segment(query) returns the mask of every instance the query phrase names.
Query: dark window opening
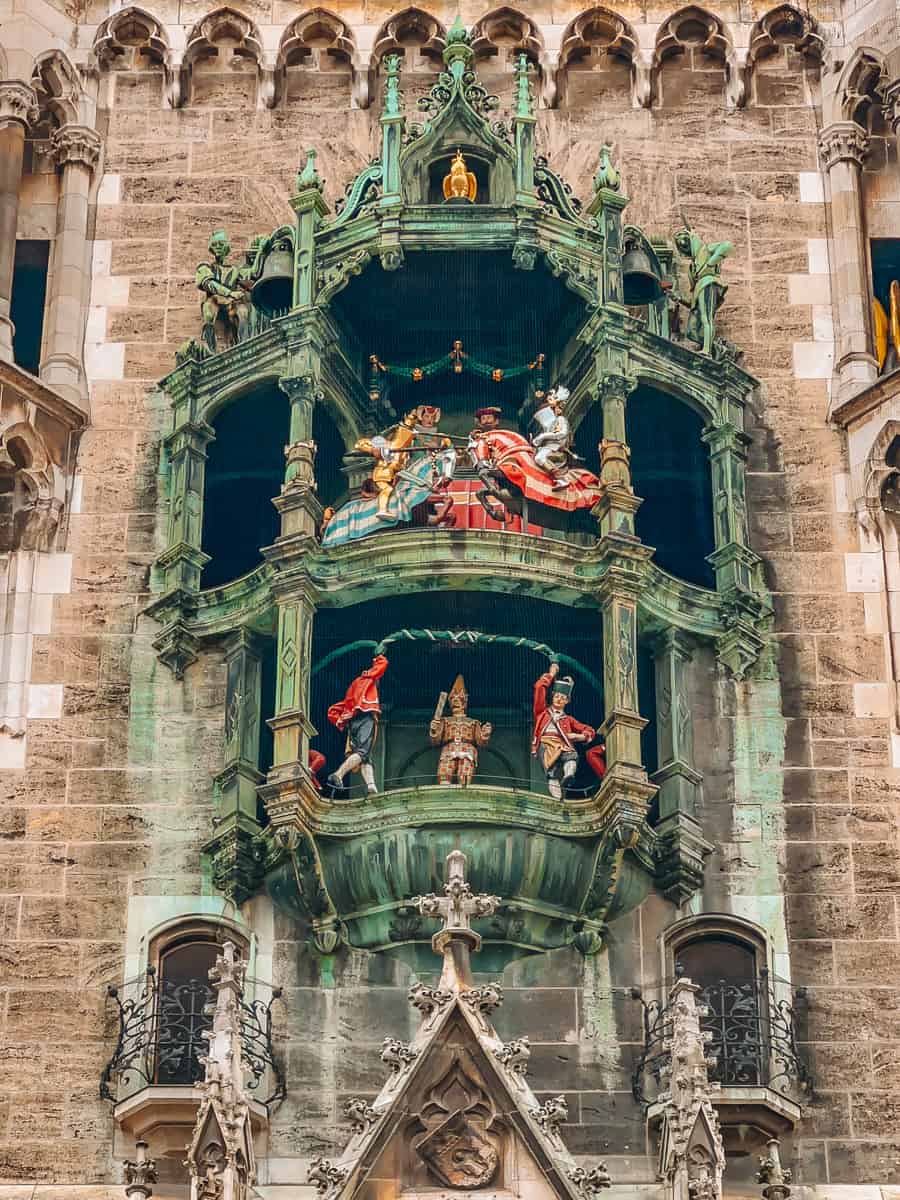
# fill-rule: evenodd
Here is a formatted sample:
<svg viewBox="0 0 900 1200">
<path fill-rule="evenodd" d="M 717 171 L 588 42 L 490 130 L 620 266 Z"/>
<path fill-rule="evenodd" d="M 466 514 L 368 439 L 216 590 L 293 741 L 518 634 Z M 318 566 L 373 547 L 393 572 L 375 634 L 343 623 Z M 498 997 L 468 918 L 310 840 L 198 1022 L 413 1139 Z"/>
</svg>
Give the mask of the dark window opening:
<svg viewBox="0 0 900 1200">
<path fill-rule="evenodd" d="M 161 1085 L 191 1085 L 204 1077 L 204 1068 L 199 1059 L 208 1052 L 208 1042 L 202 1035 L 212 1027 L 212 1018 L 204 1011 L 215 999 L 208 972 L 215 964 L 220 947 L 210 942 L 191 941 L 175 945 L 161 955 L 159 966 L 158 1025 L 155 1082 Z"/>
<path fill-rule="evenodd" d="M 45 310 L 50 246 L 50 241 L 19 240 L 16 244 L 10 315 L 14 328 L 13 351 L 15 363 L 34 375 L 39 375 Z"/>
<path fill-rule="evenodd" d="M 313 415 L 312 438 L 316 446 L 315 473 L 318 499 L 323 506 L 335 506 L 347 491 L 347 479 L 343 471 L 343 457 L 346 449 L 344 441 L 336 424 L 322 404 L 317 404 Z"/>
<path fill-rule="evenodd" d="M 203 570 L 202 587 L 207 588 L 220 586 L 249 572 L 261 561 L 260 547 L 271 545 L 280 532 L 279 517 L 271 500 L 279 494 L 284 475 L 284 448 L 289 438 L 289 404 L 286 396 L 274 386 L 262 389 L 231 404 L 214 419 L 216 438 L 207 449 L 202 548 L 212 558 Z"/>
<path fill-rule="evenodd" d="M 676 970 L 701 988 L 697 1001 L 707 1006 L 708 1014 L 701 1021 L 702 1029 L 711 1032 L 710 1051 L 718 1061 L 709 1074 L 713 1081 L 728 1085 L 755 1085 L 767 1077 L 768 1057 L 763 1018 L 766 1006 L 765 976 L 757 973 L 757 956 L 754 947 L 738 939 L 716 934 L 691 941 L 678 947 L 675 955 Z"/>
</svg>

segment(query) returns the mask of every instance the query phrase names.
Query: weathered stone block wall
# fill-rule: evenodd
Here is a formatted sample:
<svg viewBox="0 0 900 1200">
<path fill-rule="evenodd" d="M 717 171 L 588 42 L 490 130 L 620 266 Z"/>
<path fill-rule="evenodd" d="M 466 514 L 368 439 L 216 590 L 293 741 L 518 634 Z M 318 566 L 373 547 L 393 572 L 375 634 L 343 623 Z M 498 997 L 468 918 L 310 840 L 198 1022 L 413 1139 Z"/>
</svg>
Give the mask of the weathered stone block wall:
<svg viewBox="0 0 900 1200">
<path fill-rule="evenodd" d="M 758 68 L 747 108 L 727 110 L 722 66 L 693 53 L 664 64 L 654 107 L 632 109 L 628 70 L 609 59 L 569 74 L 561 106 L 540 112 L 540 146 L 585 197 L 601 139 L 612 141 L 635 220 L 650 233 L 670 233 L 684 211 L 702 233 L 734 242 L 723 327 L 763 386 L 754 401 L 748 484 L 753 545 L 763 557 L 776 611 L 772 650 L 749 685 L 696 681 L 696 741 L 705 747 L 704 821 L 715 846 L 698 910 L 735 911 L 771 930 L 779 972 L 810 988 L 805 1034 L 817 1089 L 792 1153 L 804 1183 L 900 1183 L 898 1003 L 900 999 L 898 763 L 876 562 L 847 500 L 848 463 L 841 433 L 827 423 L 831 352 L 827 211 L 816 156 L 816 71 L 787 49 Z M 128 914 L 162 896 L 190 911 L 209 890 L 198 849 L 211 830 L 211 777 L 221 765 L 225 670 L 219 655 L 208 653 L 177 684 L 152 651 L 153 625 L 139 614 L 149 598 L 149 565 L 160 548 L 159 446 L 169 414 L 153 383 L 172 366 L 175 347 L 199 328 L 193 273 L 212 230 L 225 225 L 237 249 L 290 217 L 287 201 L 303 147 L 314 144 L 332 201 L 377 146 L 376 110 L 351 110 L 349 74 L 289 69 L 285 95 L 271 111 L 259 109 L 255 73 L 211 70 L 196 69 L 186 108 L 164 109 L 161 71 L 116 72 L 104 78 L 105 171 L 96 200 L 94 280 L 86 350 L 93 422 L 82 443 L 80 500 L 70 523 L 71 591 L 55 597 L 51 633 L 34 639 L 33 682 L 64 680 L 61 716 L 30 721 L 26 768 L 0 771 L 0 930 L 0 1180 L 77 1185 L 114 1180 L 128 1146 L 114 1145 L 110 1107 L 97 1098 L 97 1082 L 112 1045 L 103 989 L 133 969 Z M 607 1156 L 616 1182 L 654 1181 L 654 1169 L 629 1081 L 641 1038 L 639 1005 L 624 994 L 632 983 L 652 990 L 662 971 L 657 935 L 679 914 L 653 894 L 637 912 L 613 924 L 608 955 L 587 961 L 565 951 L 510 968 L 499 1030 L 532 1037 L 534 1087 L 570 1098 L 569 1144 L 578 1152 Z M 341 953 L 332 965 L 334 987 L 305 945 L 305 930 L 275 914 L 274 978 L 286 988 L 281 1030 L 291 1092 L 272 1122 L 264 1171 L 271 1183 L 299 1183 L 310 1155 L 335 1149 L 347 1133 L 339 1116 L 346 1095 L 378 1091 L 382 1037 L 411 1033 L 406 971 L 391 960 Z M 347 22 L 373 28 L 388 15 L 389 5 L 339 6 Z M 262 24 L 287 22 L 295 9 L 279 2 L 240 6 Z M 157 6 L 161 21 L 190 25 L 205 8 L 172 2 Z M 534 20 L 563 26 L 575 12 L 544 4 L 529 6 Z M 408 103 L 431 82 L 422 62 L 403 79 Z M 630 6 L 624 15 L 650 28 L 669 12 Z M 486 75 L 509 95 L 512 79 L 494 64 Z M 248 905 L 248 922 L 264 924 L 265 901 Z M 99 22 L 107 8 L 93 5 L 84 20 Z M 465 3 L 464 20 L 482 15 Z"/>
</svg>

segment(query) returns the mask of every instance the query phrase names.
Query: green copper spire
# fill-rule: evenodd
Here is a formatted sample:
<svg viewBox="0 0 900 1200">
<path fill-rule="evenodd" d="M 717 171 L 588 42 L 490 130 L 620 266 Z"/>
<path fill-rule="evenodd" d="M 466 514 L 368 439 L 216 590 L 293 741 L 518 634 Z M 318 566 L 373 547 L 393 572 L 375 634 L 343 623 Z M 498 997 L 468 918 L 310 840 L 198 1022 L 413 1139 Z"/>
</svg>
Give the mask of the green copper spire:
<svg viewBox="0 0 900 1200">
<path fill-rule="evenodd" d="M 515 114 L 517 118 L 528 118 L 533 116 L 533 96 L 529 81 L 529 75 L 530 65 L 526 56 L 523 52 L 517 58 L 515 68 Z"/>
<path fill-rule="evenodd" d="M 619 191 L 621 184 L 621 179 L 619 171 L 613 164 L 610 157 L 611 151 L 610 147 L 604 143 L 601 147 L 599 154 L 599 162 L 593 185 L 595 192 L 605 189 L 613 191 Z"/>
<path fill-rule="evenodd" d="M 303 191 L 312 187 L 321 192 L 323 188 L 323 183 L 315 167 L 316 151 L 313 147 L 306 150 L 307 160 L 303 170 L 297 175 L 297 191 Z"/>
<path fill-rule="evenodd" d="M 390 54 L 385 56 L 383 63 L 385 71 L 384 100 L 384 115 L 390 117 L 400 116 L 402 112 L 402 94 L 400 90 L 400 76 L 401 56 L 397 54 Z"/>
<path fill-rule="evenodd" d="M 462 22 L 461 18 L 458 13 L 448 33 L 443 56 L 444 63 L 455 81 L 459 83 L 466 71 L 471 69 L 474 57 L 469 34 Z"/>
</svg>

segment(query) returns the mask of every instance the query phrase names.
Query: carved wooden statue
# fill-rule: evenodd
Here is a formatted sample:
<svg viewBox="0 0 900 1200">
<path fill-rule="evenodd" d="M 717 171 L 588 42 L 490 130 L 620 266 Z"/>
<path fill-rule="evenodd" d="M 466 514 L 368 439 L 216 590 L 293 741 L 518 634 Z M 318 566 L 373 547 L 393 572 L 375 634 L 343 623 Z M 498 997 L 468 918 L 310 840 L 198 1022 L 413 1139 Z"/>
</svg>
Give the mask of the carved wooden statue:
<svg viewBox="0 0 900 1200">
<path fill-rule="evenodd" d="M 388 661 L 384 655 L 375 655 L 371 667 L 364 671 L 350 685 L 343 700 L 330 706 L 327 713 L 329 721 L 342 731 L 347 731 L 346 757 L 340 766 L 328 776 L 327 781 L 335 789 L 343 789 L 345 776 L 350 772 L 360 772 L 370 795 L 376 794 L 377 790 L 371 756 L 376 740 L 380 710 L 378 682 L 387 669 Z"/>
<path fill-rule="evenodd" d="M 687 336 L 698 343 L 705 354 L 711 354 L 715 338 L 715 321 L 717 312 L 725 298 L 727 287 L 720 279 L 721 262 L 733 251 L 733 243 L 727 242 L 707 244 L 687 225 L 673 237 L 676 247 L 683 256 L 690 259 L 689 278 L 691 287 L 690 310 L 687 328 Z"/>
<path fill-rule="evenodd" d="M 595 739 L 595 730 L 565 713 L 574 684 L 570 677 L 558 678 L 559 664 L 554 662 L 548 671 L 535 682 L 533 703 L 534 721 L 532 754 L 537 757 L 546 775 L 550 795 L 557 799 L 562 799 L 564 783 L 575 775 L 578 764 L 577 745 L 589 743 Z"/>
<path fill-rule="evenodd" d="M 244 268 L 226 265 L 231 249 L 226 232 L 221 229 L 214 232 L 208 246 L 213 261 L 199 264 L 195 277 L 196 286 L 205 295 L 200 308 L 203 321 L 201 336 L 203 342 L 210 352 L 214 353 L 221 347 L 217 347 L 217 326 L 224 326 L 229 336 L 229 344 L 234 344 L 246 337 L 250 313 L 250 300 L 244 284 L 245 278 Z"/>
<path fill-rule="evenodd" d="M 467 715 L 468 698 L 462 675 L 458 675 L 449 694 L 442 692 L 434 717 L 430 723 L 429 734 L 432 745 L 441 745 L 437 771 L 438 782 L 442 784 L 457 784 L 464 787 L 470 783 L 477 767 L 478 757 L 478 748 L 488 745 L 492 732 L 492 725 L 488 722 L 482 723 Z M 449 717 L 443 716 L 443 706 L 448 700 L 451 712 Z"/>
</svg>

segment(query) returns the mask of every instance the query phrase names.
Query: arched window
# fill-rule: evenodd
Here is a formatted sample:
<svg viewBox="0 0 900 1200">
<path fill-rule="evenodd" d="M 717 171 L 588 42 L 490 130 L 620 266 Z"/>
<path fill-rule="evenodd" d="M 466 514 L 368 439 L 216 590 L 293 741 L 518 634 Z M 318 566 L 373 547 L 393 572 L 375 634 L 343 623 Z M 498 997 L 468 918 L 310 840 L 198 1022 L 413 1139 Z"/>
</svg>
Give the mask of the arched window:
<svg viewBox="0 0 900 1200">
<path fill-rule="evenodd" d="M 702 1029 L 713 1034 L 708 1048 L 717 1061 L 710 1074 L 714 1081 L 730 1086 L 757 1085 L 767 1081 L 769 1061 L 767 1030 L 768 982 L 764 941 L 751 926 L 724 918 L 700 918 L 680 927 L 668 940 L 668 953 L 674 974 L 687 977 L 701 989 L 697 999 L 709 1010 L 701 1022 Z"/>
<path fill-rule="evenodd" d="M 212 1016 L 206 1011 L 216 998 L 208 975 L 222 951 L 222 943 L 227 937 L 236 943 L 239 955 L 246 956 L 246 946 L 239 941 L 231 930 L 218 929 L 214 926 L 200 926 L 189 930 L 179 929 L 156 941 L 151 951 L 151 964 L 155 958 L 156 978 L 155 1049 L 153 1082 L 161 1086 L 191 1086 L 204 1077 L 204 1069 L 200 1059 L 209 1048 L 204 1033 L 212 1027 Z"/>
</svg>

